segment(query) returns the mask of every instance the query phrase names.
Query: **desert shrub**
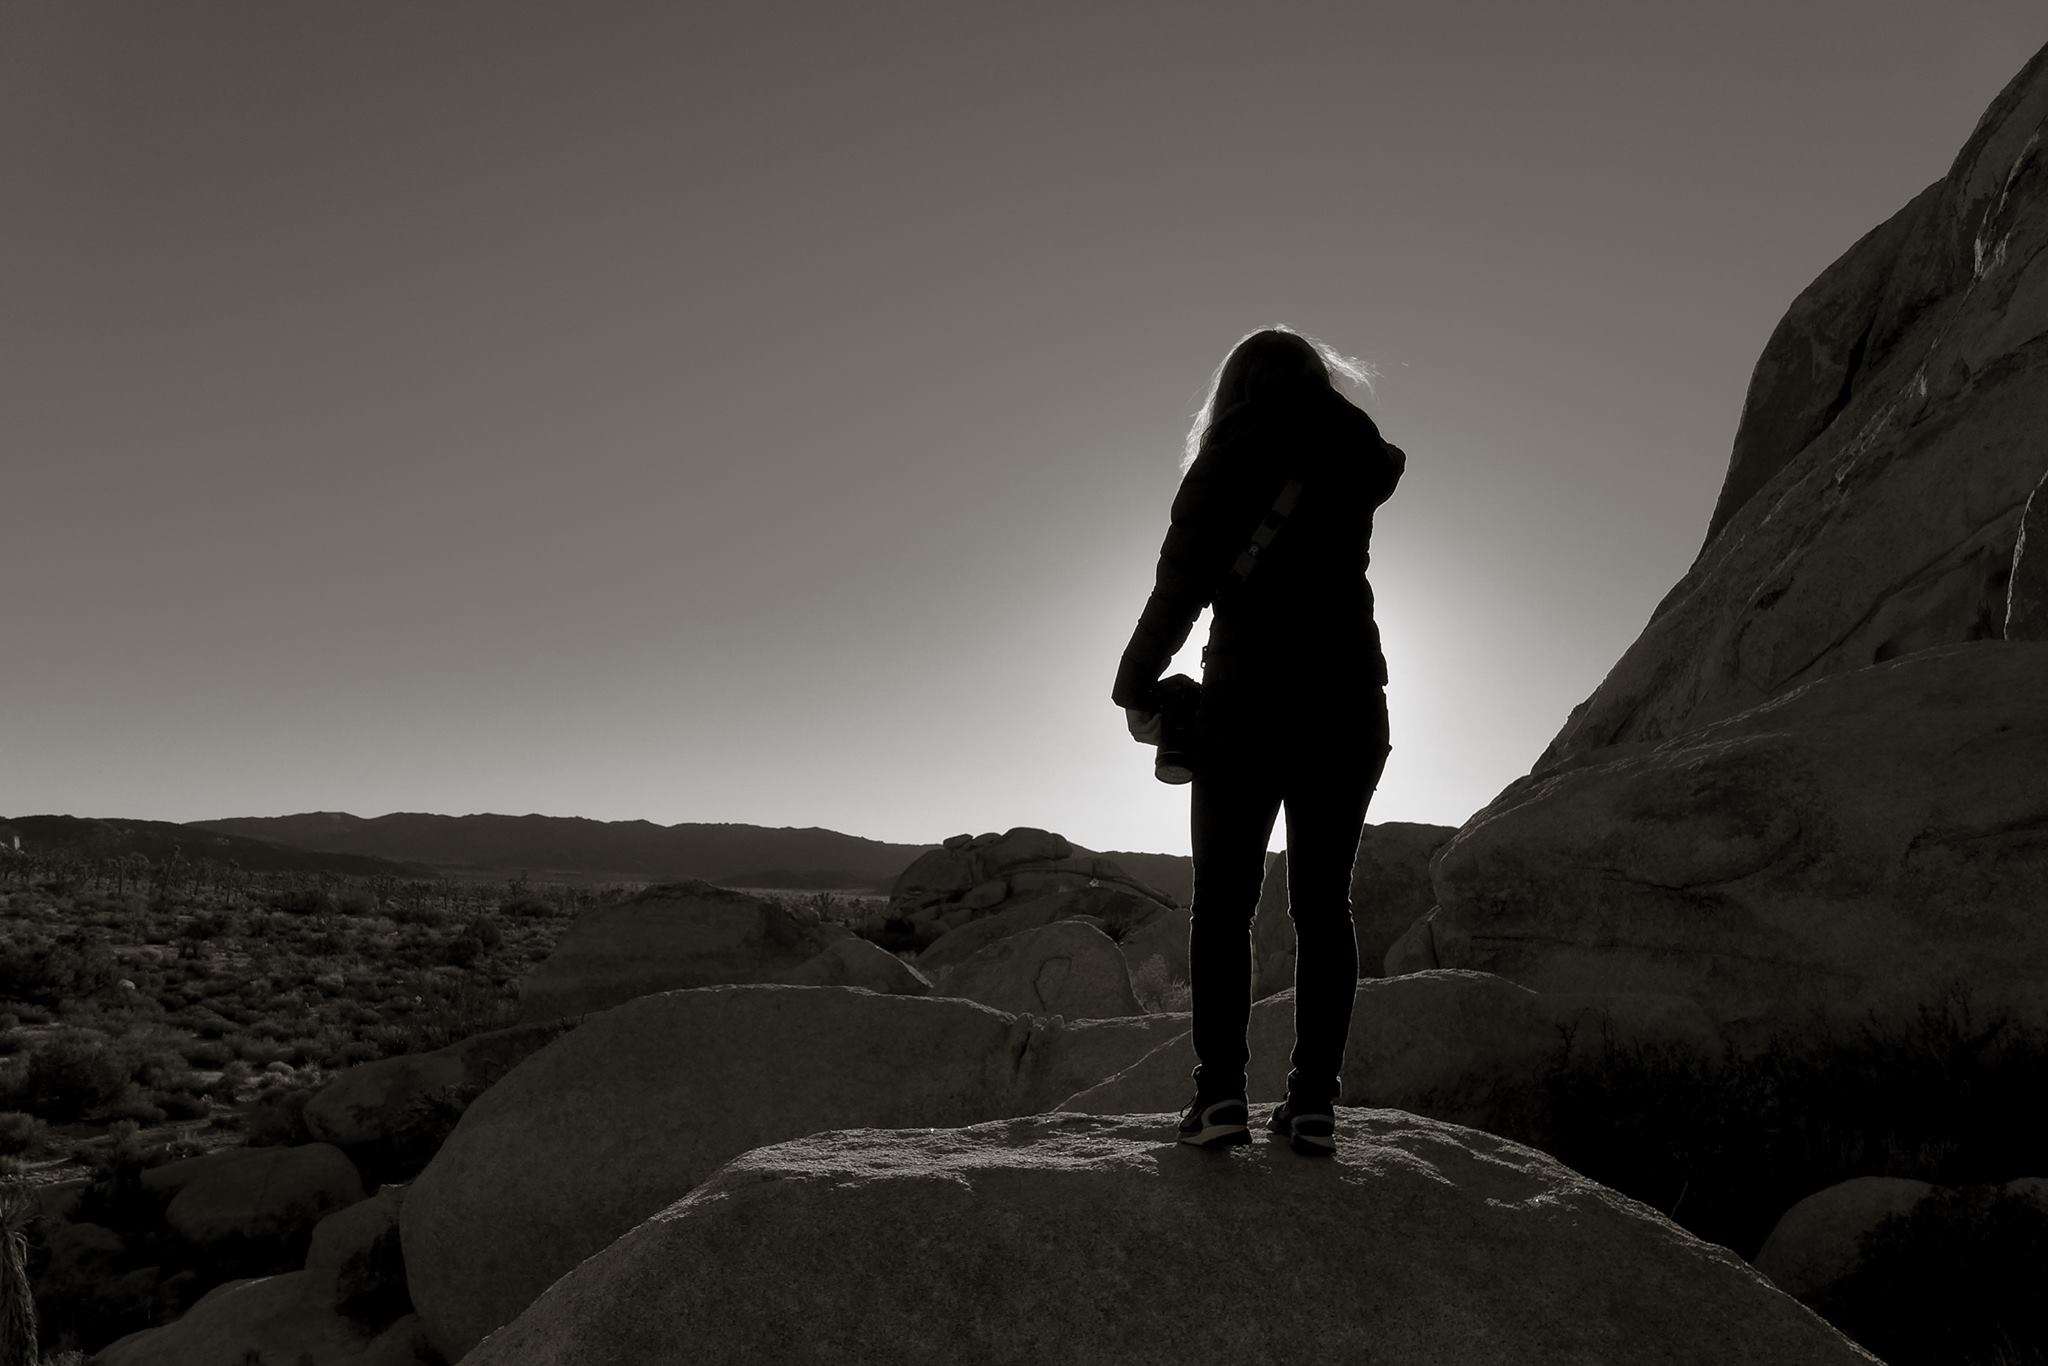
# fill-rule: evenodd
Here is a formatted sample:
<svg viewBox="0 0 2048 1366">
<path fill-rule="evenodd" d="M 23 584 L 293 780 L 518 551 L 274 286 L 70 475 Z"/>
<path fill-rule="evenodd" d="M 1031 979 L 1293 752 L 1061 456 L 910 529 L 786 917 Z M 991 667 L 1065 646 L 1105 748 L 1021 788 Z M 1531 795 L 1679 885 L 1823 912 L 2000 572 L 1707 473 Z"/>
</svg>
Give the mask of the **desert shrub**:
<svg viewBox="0 0 2048 1366">
<path fill-rule="evenodd" d="M 504 936 L 498 922 L 488 915 L 475 915 L 466 922 L 461 932 L 466 937 L 475 939 L 484 950 L 496 949 L 502 944 Z"/>
<path fill-rule="evenodd" d="M 207 910 L 194 915 L 178 932 L 179 939 L 217 944 L 236 933 L 237 923 L 233 914 L 223 910 Z"/>
<path fill-rule="evenodd" d="M 272 1036 L 238 1033 L 225 1040 L 233 1049 L 238 1060 L 259 1066 L 277 1059 L 281 1052 L 281 1044 Z"/>
<path fill-rule="evenodd" d="M 175 1022 L 196 1036 L 198 1040 L 210 1043 L 218 1043 L 237 1030 L 237 1023 L 215 1009 L 208 1007 L 200 1007 L 188 1011 L 176 1018 Z M 194 1065 L 219 1066 L 217 1062 Z"/>
<path fill-rule="evenodd" d="M 113 1118 L 131 1120 L 139 1124 L 153 1125 L 163 1123 L 168 1117 L 168 1113 L 151 1095 L 138 1086 L 131 1084 L 123 1088 L 118 1096 L 101 1108 L 100 1113 Z"/>
<path fill-rule="evenodd" d="M 465 967 L 475 962 L 484 952 L 484 944 L 465 933 L 449 941 L 442 947 L 441 960 L 450 966 Z"/>
<path fill-rule="evenodd" d="M 130 1081 L 133 1070 L 131 1061 L 120 1048 L 83 1031 L 65 1028 L 45 1037 L 29 1054 L 17 1098 L 17 1107 L 58 1123 L 79 1120 L 119 1098 Z"/>
<path fill-rule="evenodd" d="M 324 889 L 312 887 L 278 889 L 272 892 L 265 902 L 274 911 L 293 916 L 314 916 L 334 914 L 338 908 L 334 897 Z"/>
<path fill-rule="evenodd" d="M 245 1114 L 243 1129 L 247 1144 L 252 1147 L 295 1146 L 315 1141 L 304 1120 L 304 1108 L 313 1093 L 312 1088 L 294 1087 L 285 1081 L 278 1088 L 267 1093 Z"/>
<path fill-rule="evenodd" d="M 388 1005 L 385 1023 L 365 1032 L 365 1036 L 379 1043 L 386 1056 L 435 1050 L 481 1033 L 507 1027 L 516 1022 L 515 1003 L 503 990 L 471 978 L 450 979 L 438 977 L 422 979 L 415 983 L 417 1002 L 410 995 Z"/>
<path fill-rule="evenodd" d="M 510 919 L 554 919 L 559 913 L 555 905 L 541 898 L 529 894 L 503 899 L 497 905 L 496 915 Z"/>
<path fill-rule="evenodd" d="M 32 1004 L 54 1009 L 69 1000 L 112 989 L 120 975 L 110 950 L 102 943 L 17 942 L 0 943 L 0 1000 Z"/>
<path fill-rule="evenodd" d="M 1146 958 L 1131 975 L 1131 986 L 1140 1004 L 1149 1013 L 1183 1012 L 1191 1009 L 1191 984 L 1172 974 L 1163 956 L 1155 954 Z"/>
<path fill-rule="evenodd" d="M 445 908 L 422 900 L 415 900 L 408 903 L 388 908 L 387 915 L 396 925 L 439 928 L 447 924 L 452 916 Z"/>
<path fill-rule="evenodd" d="M 89 1178 L 74 1217 L 75 1221 L 95 1223 L 125 1233 L 146 1230 L 154 1232 L 170 1199 L 169 1193 L 153 1193 L 141 1185 L 141 1172 L 169 1158 L 166 1149 L 147 1150 L 138 1137 L 138 1124 L 127 1119 L 111 1125 L 107 1141 L 82 1152 Z"/>
<path fill-rule="evenodd" d="M 340 1045 L 334 1056 L 333 1065 L 337 1067 L 345 1067 L 373 1060 L 385 1055 L 375 1042 L 365 1039 L 352 1039 Z"/>
<path fill-rule="evenodd" d="M 381 905 L 378 898 L 370 889 L 359 887 L 350 887 L 341 891 L 334 899 L 335 908 L 342 913 L 355 916 L 372 916 L 378 914 Z"/>
<path fill-rule="evenodd" d="M 878 921 L 866 921 L 860 926 L 859 934 L 894 954 L 920 947 L 920 935 L 917 927 L 907 916 L 893 915 L 884 917 Z"/>
<path fill-rule="evenodd" d="M 1836 1326 L 1894 1366 L 1943 1366 L 2048 1361 L 2048 1302 L 2039 1294 L 2042 1272 L 2048 1268 L 2048 1209 L 2031 1199 L 1987 1187 L 1938 1189 L 1908 1213 L 1887 1218 L 1861 1240 L 1861 1261 L 1848 1277 L 1812 1305 Z"/>
<path fill-rule="evenodd" d="M 1860 1175 L 1909 1177 L 1947 1186 L 1970 1186 L 2033 1174 L 2039 1165 L 2038 1136 L 2048 1119 L 2048 1037 L 2004 1019 L 1973 1020 L 1965 989 L 1945 991 L 1907 1023 L 1865 1024 L 1848 1033 L 1805 1030 L 1709 1059 L 1671 1047 L 1619 1047 L 1607 1042 L 1563 1042 L 1535 1098 L 1540 1145 L 1582 1173 L 1666 1213 L 1691 1232 L 1752 1259 L 1780 1214 L 1807 1194 Z"/>
<path fill-rule="evenodd" d="M 160 1092 L 156 1097 L 156 1102 L 168 1119 L 176 1121 L 187 1121 L 205 1118 L 213 1108 L 200 1090 L 180 1090 Z"/>
<path fill-rule="evenodd" d="M 210 1070 L 222 1068 L 234 1057 L 233 1050 L 216 1036 L 193 1040 L 184 1046 L 183 1055 L 187 1063 L 192 1067 Z"/>
<path fill-rule="evenodd" d="M 221 1075 L 201 1088 L 200 1094 L 210 1098 L 221 1105 L 232 1105 L 236 1103 L 241 1092 L 248 1087 L 254 1073 L 249 1064 L 239 1059 L 231 1059 L 221 1071 Z"/>
<path fill-rule="evenodd" d="M 316 932 L 304 942 L 303 949 L 307 954 L 320 957 L 339 957 L 348 954 L 353 949 L 353 941 L 346 931 L 338 926 Z"/>
<path fill-rule="evenodd" d="M 17 1155 L 32 1152 L 45 1138 L 48 1131 L 44 1122 L 31 1114 L 19 1111 L 0 1112 L 0 1154 Z"/>
</svg>

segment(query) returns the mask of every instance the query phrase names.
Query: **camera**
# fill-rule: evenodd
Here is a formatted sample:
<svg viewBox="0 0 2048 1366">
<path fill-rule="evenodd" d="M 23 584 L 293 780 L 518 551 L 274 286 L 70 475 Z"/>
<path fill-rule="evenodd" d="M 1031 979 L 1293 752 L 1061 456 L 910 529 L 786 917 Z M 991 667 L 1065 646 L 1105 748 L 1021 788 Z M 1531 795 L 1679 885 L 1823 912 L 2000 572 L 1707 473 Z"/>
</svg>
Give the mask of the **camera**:
<svg viewBox="0 0 2048 1366">
<path fill-rule="evenodd" d="M 1155 761 L 1155 776 L 1160 781 L 1176 785 L 1189 783 L 1194 776 L 1199 749 L 1199 727 L 1201 700 L 1201 683 L 1184 674 L 1173 674 L 1155 684 L 1151 707 L 1160 717 L 1161 736 Z"/>
</svg>

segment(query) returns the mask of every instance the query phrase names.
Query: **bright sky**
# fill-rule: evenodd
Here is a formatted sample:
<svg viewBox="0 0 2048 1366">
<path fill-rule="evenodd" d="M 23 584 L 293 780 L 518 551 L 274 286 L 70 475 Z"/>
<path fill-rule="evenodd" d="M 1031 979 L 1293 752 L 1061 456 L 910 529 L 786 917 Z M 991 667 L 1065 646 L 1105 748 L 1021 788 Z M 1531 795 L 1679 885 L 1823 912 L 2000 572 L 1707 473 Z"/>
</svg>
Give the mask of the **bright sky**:
<svg viewBox="0 0 2048 1366">
<path fill-rule="evenodd" d="M 1484 4 L 578 4 L 15 0 L 0 19 L 0 811 L 182 820 L 305 810 L 507 812 L 826 827 L 894 841 L 1036 824 L 1092 846 L 1187 852 L 1187 790 L 1155 783 L 1108 690 L 1152 576 L 1189 414 L 1223 351 L 1249 328 L 1282 321 L 1374 362 L 1385 376 L 1364 403 L 1411 462 L 1379 519 L 1372 573 L 1391 665 L 1395 750 L 1370 818 L 1460 823 L 1529 765 L 1693 558 L 1716 495 L 1753 360 L 1796 292 L 1945 168 L 1989 101 L 2048 35 L 2039 0 Z"/>
</svg>

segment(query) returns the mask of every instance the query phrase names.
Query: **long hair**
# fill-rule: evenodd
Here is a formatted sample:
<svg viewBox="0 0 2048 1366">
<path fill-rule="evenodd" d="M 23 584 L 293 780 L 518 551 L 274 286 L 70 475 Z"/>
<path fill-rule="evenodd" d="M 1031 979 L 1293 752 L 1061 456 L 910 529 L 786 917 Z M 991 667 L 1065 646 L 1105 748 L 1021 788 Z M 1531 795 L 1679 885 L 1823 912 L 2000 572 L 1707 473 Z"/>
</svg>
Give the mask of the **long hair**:
<svg viewBox="0 0 2048 1366">
<path fill-rule="evenodd" d="M 1221 413 L 1256 394 L 1263 397 L 1303 388 L 1336 390 L 1339 379 L 1370 391 L 1377 371 L 1368 363 L 1346 356 L 1319 339 L 1306 336 L 1278 323 L 1246 334 L 1230 350 L 1215 371 L 1185 439 L 1180 469 L 1183 474 L 1192 466 L 1214 421 Z"/>
</svg>

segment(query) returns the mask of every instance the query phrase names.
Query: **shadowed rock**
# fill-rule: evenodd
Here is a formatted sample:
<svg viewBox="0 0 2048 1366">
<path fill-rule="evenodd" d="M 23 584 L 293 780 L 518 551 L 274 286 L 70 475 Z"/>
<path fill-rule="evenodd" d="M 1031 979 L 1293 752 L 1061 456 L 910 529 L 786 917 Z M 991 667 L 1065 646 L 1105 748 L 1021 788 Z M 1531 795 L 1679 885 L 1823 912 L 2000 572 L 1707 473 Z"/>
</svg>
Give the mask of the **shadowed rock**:
<svg viewBox="0 0 2048 1366">
<path fill-rule="evenodd" d="M 1092 925 L 1066 919 L 1002 938 L 951 968 L 940 989 L 947 996 L 959 997 L 1013 1013 L 1058 1014 L 1070 1019 L 1125 1017 L 1141 1013 L 1123 954 L 1108 936 Z"/>
<path fill-rule="evenodd" d="M 1037 1111 L 1128 1064 L 1188 1022 L 1184 1014 L 1066 1025 L 949 998 L 882 995 L 854 988 L 753 985 L 684 990 L 643 997 L 593 1016 L 520 1064 L 470 1106 L 433 1161 L 407 1191 L 400 1217 L 408 1288 L 438 1347 L 453 1359 L 520 1310 L 566 1269 L 689 1190 L 720 1164 L 747 1149 L 825 1128 L 950 1126 Z"/>
<path fill-rule="evenodd" d="M 968 918 L 919 953 L 916 964 L 927 972 L 959 964 L 1004 937 L 1061 920 L 1089 917 L 1123 934 L 1151 923 L 1157 916 L 1170 915 L 1172 910 L 1118 885 L 1083 886 L 1002 903 L 1001 909 Z"/>
<path fill-rule="evenodd" d="M 253 1361 L 304 1366 L 423 1366 L 425 1341 L 418 1318 L 408 1315 L 382 1330 L 368 1330 L 334 1309 L 336 1275 L 330 1268 L 228 1282 L 208 1293 L 172 1324 L 128 1335 L 107 1346 L 93 1359 L 101 1366 L 236 1366 Z"/>
<path fill-rule="evenodd" d="M 851 936 L 830 942 L 821 952 L 784 974 L 777 980 L 790 985 L 823 986 L 855 986 L 886 994 L 929 995 L 933 985 L 924 973 L 868 940 Z"/>
<path fill-rule="evenodd" d="M 2048 643 L 1985 642 L 1937 649 L 1869 669 L 1822 679 L 1759 708 L 1664 743 L 1514 783 L 1440 853 L 1435 870 L 1439 904 L 1429 930 L 1439 963 L 1497 973 L 1542 991 L 1644 990 L 1688 995 L 1749 1038 L 1818 1014 L 1852 1021 L 1867 1011 L 1904 1018 L 1960 979 L 1977 1007 L 2048 1019 L 2048 920 L 2041 915 L 2041 888 L 2048 883 L 2048 710 Z"/>
<path fill-rule="evenodd" d="M 1908 1213 L 1935 1189 L 1928 1182 L 1888 1177 L 1860 1177 L 1832 1185 L 1795 1203 L 1779 1220 L 1757 1254 L 1756 1265 L 1776 1286 L 1805 1301 L 1825 1292 L 1852 1273 L 1861 1260 L 1859 1243 L 1887 1217 Z"/>
<path fill-rule="evenodd" d="M 164 1217 L 169 1228 L 200 1249 L 236 1245 L 302 1249 L 315 1225 L 328 1213 L 362 1200 L 365 1194 L 358 1172 L 341 1149 L 323 1142 L 282 1148 L 236 1148 L 166 1164 L 143 1173 L 143 1187 L 157 1193 L 172 1193 Z"/>
<path fill-rule="evenodd" d="M 584 912 L 543 962 L 519 983 L 521 1019 L 535 1021 L 594 1012 L 652 992 L 709 985 L 774 981 L 798 968 L 847 931 L 823 923 L 814 911 L 788 909 L 765 899 L 700 881 L 659 884 Z"/>
<path fill-rule="evenodd" d="M 574 1017 L 482 1033 L 438 1050 L 370 1061 L 344 1070 L 310 1099 L 303 1112 L 311 1136 L 342 1148 L 372 1180 L 411 1176 L 427 1163 L 469 1102 L 518 1062 L 577 1023 Z"/>
<path fill-rule="evenodd" d="M 1653 1361 L 1674 1365 L 1821 1366 L 1876 1361 L 1726 1250 L 1698 1240 L 1650 1209 L 1578 1176 L 1543 1154 L 1474 1131 L 1390 1111 L 1344 1110 L 1338 1157 L 1316 1162 L 1264 1142 L 1232 1153 L 1204 1153 L 1171 1142 L 1175 1116 L 1042 1116 L 931 1131 L 821 1133 L 744 1154 L 694 1192 L 576 1267 L 467 1359 L 471 1366 L 646 1366 L 675 1359 L 678 1343 L 712 1344 L 730 1366 L 818 1359 L 960 1364 L 1058 1362 L 1076 1366 L 1181 1366 L 1196 1343 L 1202 1360 L 1624 1366 Z"/>
</svg>

